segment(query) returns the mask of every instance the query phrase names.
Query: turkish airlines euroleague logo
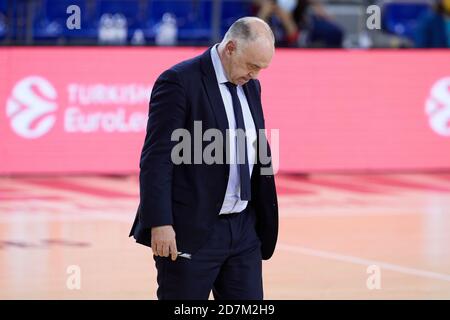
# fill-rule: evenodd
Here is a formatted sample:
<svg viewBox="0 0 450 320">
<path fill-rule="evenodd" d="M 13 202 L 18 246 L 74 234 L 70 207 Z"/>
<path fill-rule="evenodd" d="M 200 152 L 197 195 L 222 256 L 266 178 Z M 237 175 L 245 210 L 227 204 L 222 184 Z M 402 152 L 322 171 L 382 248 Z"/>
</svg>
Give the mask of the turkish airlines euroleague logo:
<svg viewBox="0 0 450 320">
<path fill-rule="evenodd" d="M 56 100 L 57 96 L 57 92 L 50 82 L 43 78 L 38 76 L 29 76 L 18 82 L 14 87 L 6 105 L 6 113 L 10 120 L 11 127 L 15 133 L 24 138 L 31 139 L 38 138 L 49 132 L 54 125 L 56 120 L 55 112 L 57 108 Z"/>
<path fill-rule="evenodd" d="M 431 89 L 430 95 L 427 100 L 425 110 L 429 117 L 429 123 L 431 127 L 437 134 L 445 136 L 450 136 L 450 77 L 446 77 L 439 80 L 435 83 Z"/>
</svg>

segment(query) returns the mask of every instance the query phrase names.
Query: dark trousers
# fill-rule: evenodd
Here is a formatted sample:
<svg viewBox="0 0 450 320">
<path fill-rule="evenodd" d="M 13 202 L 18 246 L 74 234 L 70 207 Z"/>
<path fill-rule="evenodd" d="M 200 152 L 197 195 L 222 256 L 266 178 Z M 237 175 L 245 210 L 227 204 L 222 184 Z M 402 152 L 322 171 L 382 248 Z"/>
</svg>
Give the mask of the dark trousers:
<svg viewBox="0 0 450 320">
<path fill-rule="evenodd" d="M 261 243 L 256 233 L 255 225 L 256 221 L 254 210 L 250 203 L 244 211 L 227 215 L 220 215 L 218 220 L 214 226 L 210 237 L 205 243 L 190 259 L 179 257 L 174 262 L 170 258 L 154 256 L 156 267 L 158 272 L 157 279 L 158 285 L 157 296 L 159 300 L 174 300 L 178 299 L 197 300 L 207 300 L 212 289 L 215 300 L 263 300 Z"/>
</svg>

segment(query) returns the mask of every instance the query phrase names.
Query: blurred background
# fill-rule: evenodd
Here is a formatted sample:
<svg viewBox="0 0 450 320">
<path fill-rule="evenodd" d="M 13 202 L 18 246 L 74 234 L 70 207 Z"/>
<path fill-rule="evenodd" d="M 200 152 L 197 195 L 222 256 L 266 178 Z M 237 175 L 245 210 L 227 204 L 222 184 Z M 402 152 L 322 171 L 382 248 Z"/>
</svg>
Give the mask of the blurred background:
<svg viewBox="0 0 450 320">
<path fill-rule="evenodd" d="M 332 0 L 0 0 L 0 299 L 156 299 L 156 274 L 151 251 L 128 237 L 139 201 L 139 158 L 145 135 L 151 89 L 158 75 L 177 62 L 196 56 L 220 40 L 230 25 L 241 16 L 258 16 L 270 23 L 276 37 L 276 52 L 270 67 L 260 73 L 265 120 L 277 172 L 276 178 L 280 217 L 279 243 L 273 258 L 263 265 L 266 299 L 450 299 L 450 49 L 450 0 L 343 1 Z"/>
<path fill-rule="evenodd" d="M 288 47 L 377 48 L 448 47 L 448 18 L 450 6 L 446 0 L 244 0 L 15 0 L 0 0 L 0 43 L 4 45 L 98 45 L 111 44 L 122 45 L 208 45 L 219 41 L 233 21 L 240 17 L 250 15 L 258 16 L 269 22 L 275 33 L 278 46 Z M 66 28 L 67 13 L 66 9 L 71 5 L 77 5 L 81 12 L 81 28 L 76 31 Z M 367 29 L 367 18 L 375 12 L 381 14 L 377 29 Z"/>
</svg>

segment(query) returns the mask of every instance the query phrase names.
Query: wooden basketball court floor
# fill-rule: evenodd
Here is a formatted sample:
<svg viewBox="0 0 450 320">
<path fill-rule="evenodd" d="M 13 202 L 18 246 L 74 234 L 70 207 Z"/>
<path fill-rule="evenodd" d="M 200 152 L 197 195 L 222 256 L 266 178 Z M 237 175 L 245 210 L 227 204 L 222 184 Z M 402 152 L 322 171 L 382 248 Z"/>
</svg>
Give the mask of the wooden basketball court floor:
<svg viewBox="0 0 450 320">
<path fill-rule="evenodd" d="M 280 213 L 280 229 L 278 246 L 272 259 L 263 263 L 265 299 L 450 299 L 450 174 L 420 174 L 346 175 L 319 174 L 309 176 L 277 175 Z M 138 201 L 138 176 L 113 177 L 95 176 L 25 177 L 0 177 L 0 299 L 155 299 L 156 273 L 150 249 L 137 244 L 128 236 Z M 67 285 L 76 273 L 81 287 L 75 288 Z"/>
</svg>

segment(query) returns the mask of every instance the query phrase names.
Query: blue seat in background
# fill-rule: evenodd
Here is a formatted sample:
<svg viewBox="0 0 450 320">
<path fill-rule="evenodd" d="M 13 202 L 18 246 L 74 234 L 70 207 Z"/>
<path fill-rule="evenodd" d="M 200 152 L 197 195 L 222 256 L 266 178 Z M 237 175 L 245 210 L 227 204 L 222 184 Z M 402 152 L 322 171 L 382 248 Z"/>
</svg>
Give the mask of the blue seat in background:
<svg viewBox="0 0 450 320">
<path fill-rule="evenodd" d="M 0 0 L 0 12 L 4 14 L 8 13 L 7 12 L 8 4 L 7 5 L 7 0 Z"/>
<path fill-rule="evenodd" d="M 211 36 L 211 22 L 212 0 L 152 0 L 148 7 L 146 28 L 145 33 L 147 38 L 154 39 L 156 35 L 156 30 L 164 14 L 169 13 L 173 14 L 176 18 L 178 31 L 178 38 L 181 43 L 184 41 L 200 41 L 209 40 Z"/>
<path fill-rule="evenodd" d="M 8 8 L 6 0 L 0 0 L 0 39 L 2 39 L 6 36 L 7 32 L 7 28 L 8 28 L 6 19 L 7 13 L 7 8 Z"/>
<path fill-rule="evenodd" d="M 135 29 L 143 29 L 145 24 L 146 17 L 145 16 L 145 11 L 142 10 L 141 6 L 142 2 L 138 0 L 97 0 L 97 4 L 98 8 L 97 13 L 97 22 L 99 21 L 102 15 L 107 14 L 121 14 L 126 18 L 127 22 L 128 35 L 128 39 L 130 39 Z"/>
<path fill-rule="evenodd" d="M 37 39 L 51 39 L 63 37 L 72 38 L 82 38 L 84 37 L 89 38 L 96 37 L 97 32 L 92 13 L 88 8 L 87 4 L 88 0 L 42 0 L 42 5 L 39 11 L 37 11 L 34 21 L 33 36 Z M 66 25 L 67 20 L 70 15 L 66 11 L 70 5 L 76 5 L 80 8 L 81 14 L 81 29 L 69 29 Z"/>
<path fill-rule="evenodd" d="M 147 40 L 155 40 L 157 29 L 165 13 L 172 13 L 176 18 L 179 44 L 185 44 L 208 43 L 212 37 L 212 28 L 213 0 L 150 0 L 146 1 L 140 0 L 36 0 L 36 10 L 33 21 L 33 37 L 37 40 L 44 39 L 48 40 L 67 39 L 74 39 L 83 41 L 83 38 L 96 40 L 98 33 L 99 23 L 103 14 L 122 14 L 127 19 L 128 35 L 129 40 L 136 29 L 142 29 Z M 220 31 L 222 36 L 235 20 L 243 16 L 250 15 L 251 3 L 247 0 L 223 0 L 221 7 Z M 81 29 L 68 29 L 65 24 L 69 16 L 66 12 L 67 7 L 74 4 L 79 6 L 81 10 Z M 7 4 L 9 0 L 0 0 L 0 10 Z"/>
<path fill-rule="evenodd" d="M 382 19 L 383 29 L 388 32 L 400 36 L 406 37 L 412 40 L 414 39 L 414 31 L 417 25 L 418 20 L 423 14 L 431 9 L 430 4 L 417 2 L 415 3 L 394 2 L 392 3 L 384 3 L 382 11 Z"/>
<path fill-rule="evenodd" d="M 221 36 L 223 36 L 228 29 L 232 24 L 234 22 L 238 19 L 245 16 L 249 16 L 252 14 L 251 9 L 251 1 L 235 0 L 222 0 L 221 17 Z"/>
<path fill-rule="evenodd" d="M 97 14 L 98 18 L 102 15 L 106 13 L 112 14 L 116 14 L 118 13 L 123 15 L 126 17 L 128 25 L 133 25 L 139 21 L 143 16 L 143 14 L 140 9 L 140 0 L 97 0 L 97 4 L 98 8 Z"/>
</svg>

